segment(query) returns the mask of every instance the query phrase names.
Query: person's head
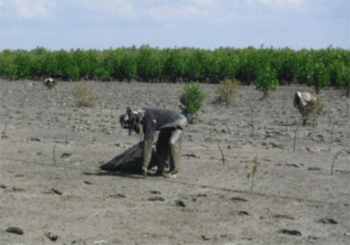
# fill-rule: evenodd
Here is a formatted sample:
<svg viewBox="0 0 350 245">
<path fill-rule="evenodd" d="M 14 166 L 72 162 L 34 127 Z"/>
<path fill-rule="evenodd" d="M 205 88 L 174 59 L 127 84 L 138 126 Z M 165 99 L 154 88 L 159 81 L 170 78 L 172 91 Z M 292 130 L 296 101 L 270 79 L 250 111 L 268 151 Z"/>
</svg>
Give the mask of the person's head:
<svg viewBox="0 0 350 245">
<path fill-rule="evenodd" d="M 123 128 L 128 129 L 129 135 L 133 134 L 132 133 L 132 131 L 135 131 L 138 135 L 140 131 L 140 119 L 139 119 L 137 114 L 133 113 L 129 106 L 128 108 L 127 106 L 126 113 L 120 116 L 120 123 Z"/>
</svg>

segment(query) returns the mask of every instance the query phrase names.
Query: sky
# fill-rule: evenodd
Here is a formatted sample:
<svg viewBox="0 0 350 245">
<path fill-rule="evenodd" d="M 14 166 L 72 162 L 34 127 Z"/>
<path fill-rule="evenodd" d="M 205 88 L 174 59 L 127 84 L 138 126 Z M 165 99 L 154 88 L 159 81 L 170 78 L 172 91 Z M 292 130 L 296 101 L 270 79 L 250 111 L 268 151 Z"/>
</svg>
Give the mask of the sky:
<svg viewBox="0 0 350 245">
<path fill-rule="evenodd" d="M 330 46 L 350 49 L 350 0 L 0 0 L 0 51 L 7 49 L 22 49 L 31 50 L 38 46 L 51 50 L 90 49 L 104 49 L 147 45 L 160 48 L 191 47 L 206 49 L 212 49 L 223 47 L 244 48 L 250 46 L 257 47 L 290 48 L 295 50 L 304 49 L 322 49 Z"/>
</svg>

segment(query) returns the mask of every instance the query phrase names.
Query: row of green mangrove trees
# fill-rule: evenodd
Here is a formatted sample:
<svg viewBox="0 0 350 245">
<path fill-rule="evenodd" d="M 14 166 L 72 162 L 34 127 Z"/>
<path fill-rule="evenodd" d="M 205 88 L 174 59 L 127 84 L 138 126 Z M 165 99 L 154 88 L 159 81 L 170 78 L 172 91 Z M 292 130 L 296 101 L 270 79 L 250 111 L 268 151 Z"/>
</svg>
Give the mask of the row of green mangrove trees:
<svg viewBox="0 0 350 245">
<path fill-rule="evenodd" d="M 313 85 L 317 89 L 327 86 L 350 86 L 350 50 L 330 47 L 317 50 L 293 50 L 288 48 L 278 49 L 260 47 L 260 48 L 249 47 L 242 49 L 238 49 L 230 47 L 222 47 L 212 50 L 185 47 L 161 49 L 144 45 L 138 48 L 134 46 L 102 50 L 60 50 L 54 51 L 48 50 L 43 47 L 38 47 L 32 50 L 3 50 L 0 54 L 0 76 L 4 78 L 16 79 L 21 78 L 33 79 L 37 78 L 48 77 L 65 80 L 95 79 L 104 80 L 116 80 L 120 81 L 135 79 L 146 82 L 174 82 L 181 81 L 186 82 L 193 81 L 217 83 L 225 78 L 237 79 L 243 84 L 255 83 L 258 89 L 273 89 L 280 84 L 297 83 Z"/>
</svg>

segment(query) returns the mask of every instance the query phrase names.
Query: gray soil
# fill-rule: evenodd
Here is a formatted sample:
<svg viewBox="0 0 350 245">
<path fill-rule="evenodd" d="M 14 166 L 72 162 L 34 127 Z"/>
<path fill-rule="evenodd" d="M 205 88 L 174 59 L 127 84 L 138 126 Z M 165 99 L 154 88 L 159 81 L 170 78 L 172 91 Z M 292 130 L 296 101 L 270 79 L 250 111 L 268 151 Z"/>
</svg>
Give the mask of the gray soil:
<svg viewBox="0 0 350 245">
<path fill-rule="evenodd" d="M 175 179 L 119 173 L 103 173 L 98 167 L 140 141 L 140 135 L 129 137 L 119 124 L 119 117 L 128 105 L 134 107 L 165 107 L 177 110 L 183 84 L 165 84 L 84 82 L 95 87 L 98 99 L 94 108 L 77 107 L 71 92 L 76 83 L 59 82 L 57 89 L 47 90 L 40 82 L 0 80 L 1 99 L 0 114 L 0 129 L 2 133 L 0 141 L 0 243 L 32 245 L 49 244 L 258 244 L 350 244 L 349 175 L 349 100 L 338 90 L 323 90 L 320 95 L 325 107 L 325 113 L 305 127 L 298 127 L 301 117 L 292 104 L 294 91 L 311 91 L 311 88 L 300 86 L 282 86 L 265 101 L 258 101 L 262 94 L 250 86 L 244 86 L 238 92 L 232 105 L 213 105 L 215 85 L 204 85 L 209 97 L 199 117 L 199 122 L 186 128 L 184 137 L 180 172 Z M 330 174 L 334 157 L 341 150 L 335 161 L 333 175 Z M 297 126 L 297 136 L 294 153 L 293 142 Z M 257 170 L 253 172 L 254 158 L 257 159 Z M 224 156 L 223 161 L 219 146 Z"/>
</svg>

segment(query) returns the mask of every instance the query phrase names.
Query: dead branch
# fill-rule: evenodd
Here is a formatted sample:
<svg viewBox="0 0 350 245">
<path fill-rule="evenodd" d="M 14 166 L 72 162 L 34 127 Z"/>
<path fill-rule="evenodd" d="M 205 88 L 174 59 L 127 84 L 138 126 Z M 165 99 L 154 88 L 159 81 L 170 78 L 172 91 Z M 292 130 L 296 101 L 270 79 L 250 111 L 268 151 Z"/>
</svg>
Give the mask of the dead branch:
<svg viewBox="0 0 350 245">
<path fill-rule="evenodd" d="M 335 162 L 335 161 L 340 153 L 347 150 L 344 149 L 342 149 L 336 153 L 333 159 L 333 162 L 332 163 L 330 175 L 333 175 L 333 170 Z"/>
<path fill-rule="evenodd" d="M 293 144 L 293 153 L 295 153 L 295 149 L 297 134 L 298 130 L 300 126 L 300 124 L 297 124 L 297 126 L 295 132 Z"/>
<path fill-rule="evenodd" d="M 225 158 L 221 148 L 218 142 L 217 143 L 218 147 L 222 157 L 223 164 L 225 165 Z"/>
<path fill-rule="evenodd" d="M 55 152 L 56 144 L 54 144 L 53 147 L 53 164 L 56 165 L 56 161 Z"/>
</svg>

